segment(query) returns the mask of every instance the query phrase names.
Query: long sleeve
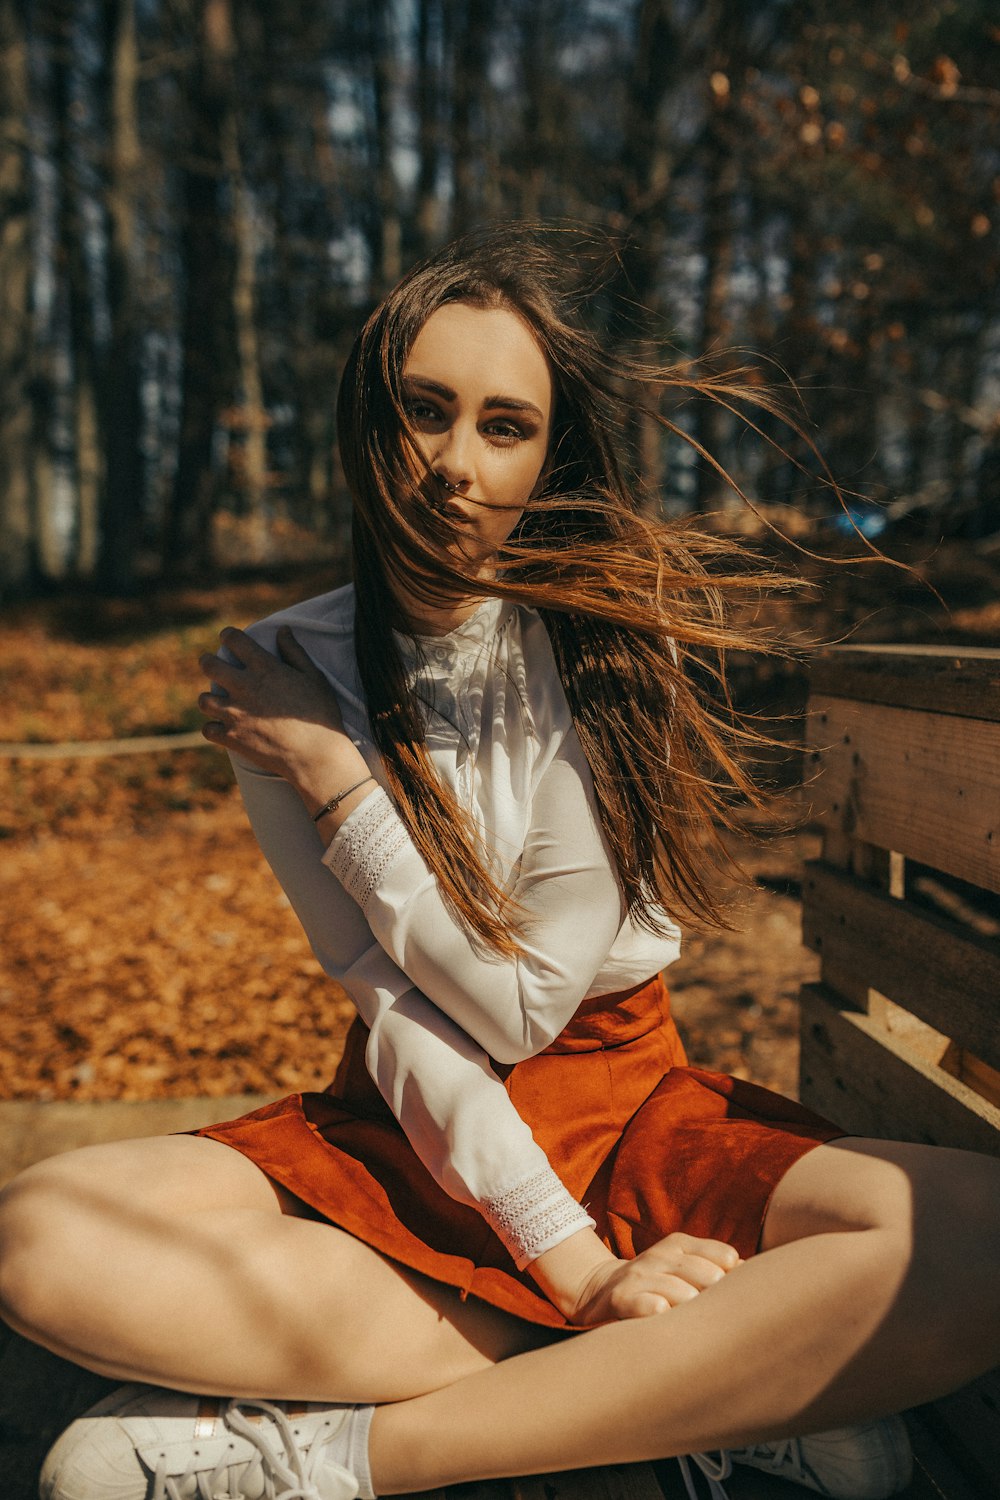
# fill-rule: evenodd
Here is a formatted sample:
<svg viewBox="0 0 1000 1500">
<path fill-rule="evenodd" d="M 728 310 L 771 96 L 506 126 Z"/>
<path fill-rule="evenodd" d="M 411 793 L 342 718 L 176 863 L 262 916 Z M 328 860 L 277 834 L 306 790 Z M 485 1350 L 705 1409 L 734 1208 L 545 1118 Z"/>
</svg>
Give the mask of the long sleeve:
<svg viewBox="0 0 1000 1500">
<path fill-rule="evenodd" d="M 449 1194 L 481 1211 L 521 1266 L 592 1220 L 567 1192 L 514 1108 L 491 1063 L 518 1061 L 544 1048 L 561 1031 L 585 995 L 611 992 L 644 981 L 676 957 L 676 945 L 622 924 L 621 895 L 602 836 L 590 779 L 539 616 L 493 599 L 456 633 L 422 643 L 411 654 L 412 687 L 427 709 L 426 742 L 436 768 L 478 825 L 498 875 L 524 919 L 523 953 L 514 961 L 484 955 L 452 915 L 383 788 L 370 793 L 343 824 L 328 850 L 289 784 L 241 763 L 236 771 L 256 836 L 326 972 L 341 982 L 369 1029 L 367 1068 L 425 1166 Z M 378 780 L 383 772 L 371 739 L 353 648 L 353 592 L 343 589 L 254 626 L 253 635 L 270 650 L 278 623 L 289 624 L 336 691 L 348 732 Z"/>
<path fill-rule="evenodd" d="M 286 782 L 237 761 L 238 780 L 257 840 L 296 912 L 325 971 L 341 981 L 371 1032 L 366 1053 L 369 1070 L 420 1159 L 447 1193 L 482 1212 L 521 1267 L 592 1220 L 564 1188 L 509 1099 L 484 1050 L 421 993 L 374 938 L 361 910 L 321 862 L 323 844 L 296 794 Z"/>
<path fill-rule="evenodd" d="M 571 727 L 533 792 L 530 821 L 510 898 L 522 921 L 523 952 L 511 960 L 486 954 L 474 944 L 442 898 L 436 882 L 384 791 L 371 794 L 339 829 L 324 860 L 360 904 L 373 935 L 408 978 L 497 1061 L 510 1065 L 537 1053 L 555 1039 L 573 1015 L 611 949 L 622 922 L 621 895 L 604 845 L 584 757 Z"/>
</svg>

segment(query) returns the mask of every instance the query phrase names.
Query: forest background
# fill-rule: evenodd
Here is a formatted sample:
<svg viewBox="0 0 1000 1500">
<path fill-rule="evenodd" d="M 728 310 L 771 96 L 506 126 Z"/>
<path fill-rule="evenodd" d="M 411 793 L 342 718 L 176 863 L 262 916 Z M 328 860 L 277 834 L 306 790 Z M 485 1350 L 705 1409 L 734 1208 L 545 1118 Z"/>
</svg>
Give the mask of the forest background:
<svg viewBox="0 0 1000 1500">
<path fill-rule="evenodd" d="M 197 659 L 219 630 L 345 578 L 348 507 L 335 453 L 334 392 L 345 353 L 368 309 L 409 264 L 453 235 L 481 224 L 525 219 L 562 227 L 568 252 L 609 248 L 590 315 L 625 353 L 644 341 L 708 371 L 751 350 L 756 381 L 795 381 L 798 415 L 843 488 L 852 522 L 913 571 L 795 564 L 820 584 L 775 622 L 823 638 L 998 641 L 1000 624 L 1000 18 L 991 0 L 891 5 L 882 0 L 473 0 L 0 0 L 0 694 L 3 971 L 0 975 L 0 1096 L 98 1098 L 272 1090 L 323 1081 L 350 1009 L 323 978 L 251 846 L 222 757 L 195 747 Z M 793 1089 L 794 992 L 803 963 L 795 935 L 795 865 L 810 837 L 803 832 L 755 856 L 749 937 L 690 946 L 687 1029 L 699 1059 Z M 721 460 L 786 535 L 830 556 L 863 549 L 830 487 L 796 467 L 807 451 L 767 418 L 756 435 L 722 406 L 676 399 L 664 414 Z M 693 524 L 748 529 L 736 497 L 648 412 L 626 434 L 645 503 Z M 802 671 L 735 663 L 744 700 L 795 715 L 802 702 Z M 170 734 L 172 749 L 94 756 L 65 742 L 130 741 Z"/>
</svg>

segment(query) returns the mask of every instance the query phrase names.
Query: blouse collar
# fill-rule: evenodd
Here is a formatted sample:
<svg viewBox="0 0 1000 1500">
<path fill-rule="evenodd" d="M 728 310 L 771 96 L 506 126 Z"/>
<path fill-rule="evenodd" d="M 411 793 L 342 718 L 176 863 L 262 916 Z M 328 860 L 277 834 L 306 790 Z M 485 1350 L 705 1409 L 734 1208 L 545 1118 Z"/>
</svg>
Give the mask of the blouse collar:
<svg viewBox="0 0 1000 1500">
<path fill-rule="evenodd" d="M 508 600 L 493 597 L 485 600 L 465 619 L 448 632 L 441 634 L 412 634 L 394 631 L 393 635 L 408 671 L 429 668 L 434 676 L 443 675 L 451 671 L 459 660 L 471 652 L 477 652 L 496 637 L 509 621 L 517 607 Z"/>
</svg>

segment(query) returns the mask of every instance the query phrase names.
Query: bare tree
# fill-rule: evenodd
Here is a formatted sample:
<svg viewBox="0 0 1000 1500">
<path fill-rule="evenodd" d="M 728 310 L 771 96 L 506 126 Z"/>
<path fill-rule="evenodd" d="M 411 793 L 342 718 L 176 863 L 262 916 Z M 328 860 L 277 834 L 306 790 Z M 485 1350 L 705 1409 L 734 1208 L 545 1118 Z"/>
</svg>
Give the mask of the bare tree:
<svg viewBox="0 0 1000 1500">
<path fill-rule="evenodd" d="M 235 357 L 233 321 L 235 264 L 231 219 L 224 206 L 226 136 L 234 103 L 235 41 L 230 0 L 185 0 L 183 14 L 196 41 L 195 57 L 185 77 L 186 136 L 181 164 L 181 202 L 180 249 L 182 312 L 181 414 L 176 474 L 166 522 L 163 552 L 165 567 L 174 572 L 201 568 L 211 563 L 211 528 L 218 484 L 213 458 L 213 441 L 220 416 L 233 394 Z"/>
<path fill-rule="evenodd" d="M 27 44 L 22 7 L 14 0 L 0 0 L 0 530 L 3 540 L 0 550 L 0 597 L 30 591 L 38 571 L 31 485 L 33 432 L 31 381 L 31 284 L 32 270 L 31 207 L 28 156 L 29 98 Z"/>
<path fill-rule="evenodd" d="M 138 267 L 137 204 L 142 155 L 137 113 L 138 57 L 134 0 L 104 0 L 104 39 L 109 75 L 109 120 L 106 201 L 108 229 L 107 280 L 110 329 L 101 369 L 100 398 L 105 467 L 100 518 L 100 548 L 97 574 L 100 585 L 111 592 L 131 591 L 136 585 L 137 556 L 142 532 L 142 464 L 140 446 L 142 415 L 140 388 L 141 334 L 137 289 Z"/>
</svg>

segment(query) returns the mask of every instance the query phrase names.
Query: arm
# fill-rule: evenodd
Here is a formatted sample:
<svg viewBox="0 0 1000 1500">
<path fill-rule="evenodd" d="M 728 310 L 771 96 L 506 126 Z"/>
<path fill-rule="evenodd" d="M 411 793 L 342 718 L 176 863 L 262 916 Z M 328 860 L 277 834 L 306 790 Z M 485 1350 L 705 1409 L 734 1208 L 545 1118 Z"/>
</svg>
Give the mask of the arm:
<svg viewBox="0 0 1000 1500">
<path fill-rule="evenodd" d="M 510 959 L 481 951 L 445 903 L 434 878 L 385 792 L 361 785 L 332 812 L 318 817 L 318 829 L 329 848 L 325 861 L 361 908 L 375 940 L 420 990 L 499 1062 L 513 1064 L 545 1048 L 562 1030 L 586 994 L 618 935 L 623 916 L 620 890 L 602 832 L 588 769 L 561 691 L 540 694 L 537 733 L 542 748 L 533 765 L 510 894 L 522 920 L 521 953 Z M 331 684 L 288 632 L 277 636 L 280 661 L 241 632 L 227 632 L 223 639 L 237 659 L 203 658 L 203 665 L 226 691 L 200 699 L 204 711 L 225 715 L 216 734 L 206 725 L 206 733 L 263 770 L 274 772 L 295 789 L 307 814 L 315 818 L 333 792 L 351 788 L 370 772 L 359 745 L 345 731 Z M 537 676 L 557 681 L 553 662 L 540 661 Z M 547 636 L 535 649 L 548 651 Z"/>
<path fill-rule="evenodd" d="M 622 923 L 621 896 L 603 839 L 586 764 L 574 730 L 570 726 L 536 786 L 519 871 L 510 895 L 523 919 L 522 952 L 513 959 L 485 954 L 474 944 L 442 898 L 434 878 L 384 791 L 374 792 L 343 822 L 323 859 L 359 904 L 375 938 L 402 971 L 497 1061 L 511 1065 L 546 1048 L 568 1023 L 608 954 Z"/>
<path fill-rule="evenodd" d="M 327 970 L 342 980 L 371 1029 L 367 1065 L 421 1158 L 447 1191 L 481 1210 L 521 1267 L 528 1264 L 548 1297 L 574 1322 L 585 1323 L 657 1310 L 671 1299 L 670 1287 L 692 1285 L 691 1276 L 667 1278 L 667 1298 L 651 1299 L 642 1291 L 650 1282 L 649 1264 L 630 1266 L 619 1262 L 593 1232 L 592 1223 L 561 1185 L 478 1047 L 412 984 L 373 937 L 361 911 L 317 863 L 324 840 L 304 811 L 312 800 L 319 809 L 333 775 L 329 755 L 324 760 L 324 792 L 294 791 L 291 778 L 265 769 L 268 760 L 285 770 L 304 761 L 290 754 L 278 721 L 290 712 L 286 682 L 279 708 L 258 709 L 268 732 L 261 741 L 242 724 L 242 742 L 252 744 L 260 765 L 236 762 L 240 781 L 257 836 Z M 555 825 L 588 783 L 574 736 L 563 759 L 569 772 L 550 776 L 533 818 L 534 848 L 521 869 L 521 886 L 530 893 L 566 871 L 566 860 L 547 868 L 546 860 L 559 859 L 563 846 Z M 239 726 L 248 702 L 246 677 L 232 682 L 244 706 L 234 717 L 215 693 L 203 696 L 206 712 L 223 712 Z M 298 704 L 307 724 L 327 723 L 328 703 L 312 701 Z M 336 779 L 342 787 L 367 769 L 359 760 L 339 767 Z M 282 656 L 309 670 L 310 659 L 279 644 Z M 355 794 L 355 805 L 378 800 L 370 790 Z M 406 842 L 390 824 L 389 845 Z M 539 901 L 533 920 L 543 922 L 546 903 Z M 664 1284 L 662 1269 L 653 1267 L 654 1285 Z M 544 947 L 532 953 L 535 973 Z M 302 722 L 295 722 L 293 738 L 299 741 Z M 210 727 L 208 738 L 226 737 Z M 217 658 L 205 663 L 212 676 Z M 584 825 L 592 837 L 596 823 Z"/>
<path fill-rule="evenodd" d="M 370 1030 L 367 1060 L 371 1073 L 425 1164 L 447 1192 L 480 1208 L 522 1265 L 553 1243 L 593 1223 L 560 1184 L 476 1042 L 429 1001 L 374 937 L 360 908 L 320 862 L 324 844 L 343 817 L 343 809 L 313 821 L 332 788 L 351 787 L 369 773 L 360 748 L 365 742 L 362 724 L 346 734 L 329 682 L 290 636 L 277 635 L 278 658 L 239 633 L 225 633 L 224 656 L 203 658 L 202 665 L 217 684 L 199 703 L 211 717 L 205 735 L 231 749 L 252 825 L 264 852 L 295 909 L 325 970 L 343 983 Z M 351 794 L 358 814 L 380 797 L 368 785 Z M 399 844 L 402 826 L 397 818 L 389 836 Z M 346 698 L 353 715 L 359 706 L 348 688 Z"/>
<path fill-rule="evenodd" d="M 293 788 L 282 779 L 235 758 L 238 781 L 257 840 L 297 914 L 325 971 L 342 983 L 371 1032 L 366 1057 L 370 1072 L 425 1166 L 448 1194 L 482 1211 L 520 1266 L 593 1222 L 566 1191 L 513 1105 L 483 1050 L 419 991 L 373 938 L 362 911 L 320 861 L 324 844 Z"/>
</svg>

